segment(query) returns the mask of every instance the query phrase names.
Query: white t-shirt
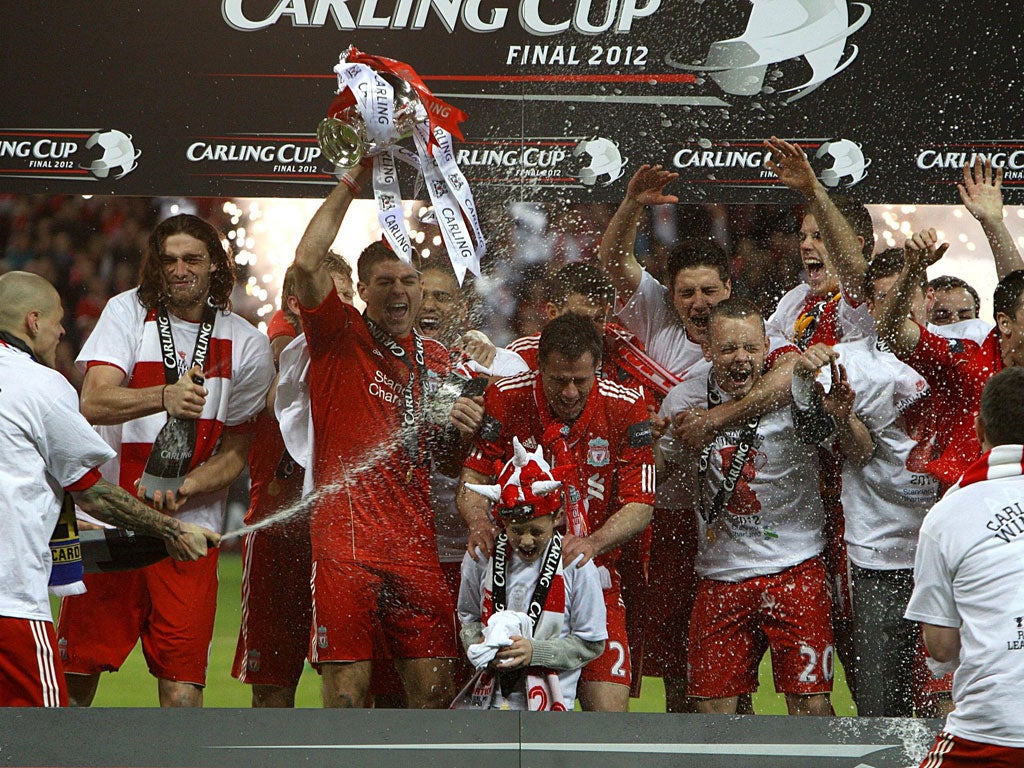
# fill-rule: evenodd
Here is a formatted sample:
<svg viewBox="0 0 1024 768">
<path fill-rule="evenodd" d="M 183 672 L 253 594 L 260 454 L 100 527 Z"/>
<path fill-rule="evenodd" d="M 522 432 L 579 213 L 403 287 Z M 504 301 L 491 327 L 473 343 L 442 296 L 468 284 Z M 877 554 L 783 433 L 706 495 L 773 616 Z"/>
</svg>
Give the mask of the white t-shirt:
<svg viewBox="0 0 1024 768">
<path fill-rule="evenodd" d="M 696 462 L 686 462 L 676 442 L 668 432 L 660 438 L 658 445 L 665 462 L 664 469 L 657 475 L 656 500 L 655 505 L 657 509 L 672 510 L 695 510 L 697 506 L 695 494 L 697 486 Z M 663 400 L 658 417 L 673 419 L 680 412 L 692 407 L 693 388 L 680 384 L 672 388 Z M 691 368 L 687 378 L 694 380 L 706 382 L 711 369 L 711 362 L 702 360 Z M 706 408 L 708 403 L 704 402 L 696 406 Z"/>
<path fill-rule="evenodd" d="M 197 453 L 213 452 L 224 427 L 235 427 L 252 421 L 264 407 L 268 389 L 275 373 L 268 338 L 238 315 L 218 312 L 206 361 L 205 387 L 209 392 L 198 426 Z M 138 303 L 137 288 L 112 297 L 76 361 L 82 367 L 94 362 L 112 364 L 126 373 L 125 387 L 145 387 L 166 383 L 154 312 L 148 311 Z M 101 469 L 105 479 L 131 489 L 144 467 L 154 440 L 168 418 L 165 411 L 116 425 L 97 427 L 98 432 L 119 455 Z M 174 515 L 180 519 L 220 531 L 228 492 L 226 488 L 221 491 L 192 498 Z M 199 325 L 181 320 L 171 314 L 170 319 L 179 376 L 190 368 Z"/>
<path fill-rule="evenodd" d="M 52 563 L 49 542 L 57 521 L 66 487 L 73 486 L 90 470 L 98 467 L 114 455 L 114 451 L 104 443 L 80 413 L 77 393 L 61 374 L 34 361 L 22 351 L 0 344 L 0 511 L 0 616 L 52 622 L 47 587 Z"/>
<path fill-rule="evenodd" d="M 722 581 L 737 582 L 756 576 L 778 573 L 819 554 L 824 544 L 822 531 L 825 519 L 818 484 L 818 455 L 816 446 L 803 443 L 797 435 L 789 406 L 768 412 L 759 421 L 753 446 L 731 498 L 713 522 L 711 536 L 700 517 L 696 569 L 699 576 Z M 727 429 L 717 435 L 709 456 L 709 468 L 702 488 L 709 511 L 730 464 L 743 427 Z M 669 393 L 680 407 L 707 407 L 709 376 L 690 376 Z M 723 401 L 731 399 L 712 384 Z"/>
<path fill-rule="evenodd" d="M 556 637 L 563 638 L 572 635 L 589 642 L 607 640 L 607 614 L 598 571 L 592 561 L 580 568 L 566 564 L 562 575 L 565 591 L 565 605 L 562 626 Z M 463 560 L 461 582 L 458 603 L 458 616 L 461 625 L 480 621 L 483 609 L 484 590 L 491 563 L 490 559 L 475 561 L 466 553 Z M 510 545 L 506 597 L 507 601 L 506 610 L 526 613 L 541 573 L 545 558 L 539 557 L 528 563 L 523 561 Z M 566 709 L 572 712 L 581 668 L 557 672 Z M 535 640 L 555 639 L 536 635 Z"/>
<path fill-rule="evenodd" d="M 810 285 L 802 283 L 786 293 L 779 301 L 776 309 L 766 321 L 766 334 L 771 341 L 773 349 L 787 343 L 796 343 L 795 326 L 802 313 L 811 293 Z M 836 325 L 835 334 L 837 341 L 850 341 L 872 335 L 875 331 L 874 322 L 865 302 L 854 308 L 845 297 L 841 295 L 836 308 L 835 321 Z M 803 349 L 805 344 L 796 344 Z"/>
<path fill-rule="evenodd" d="M 942 337 L 952 339 L 970 339 L 982 347 L 994 326 L 980 319 L 969 319 L 954 323 L 942 325 L 927 324 L 927 330 Z"/>
<path fill-rule="evenodd" d="M 646 352 L 651 358 L 681 378 L 685 378 L 693 366 L 704 360 L 701 345 L 689 339 L 674 307 L 671 303 L 669 290 L 643 269 L 639 286 L 625 306 L 616 315 L 629 330 L 637 336 L 643 344 Z"/>
<path fill-rule="evenodd" d="M 954 675 L 953 696 L 957 708 L 947 717 L 945 730 L 966 740 L 1024 749 L 1024 719 L 1020 711 L 1020 696 L 1024 686 L 1024 496 L 1024 477 L 1019 476 L 979 482 L 950 492 L 930 510 L 922 525 L 915 567 L 915 588 L 905 615 L 907 619 L 945 627 L 959 627 L 961 643 L 960 664 Z"/>
<path fill-rule="evenodd" d="M 872 435 L 876 447 L 872 458 L 862 468 L 846 460 L 842 473 L 842 499 L 845 521 L 845 536 L 850 560 L 862 568 L 878 570 L 912 569 L 920 524 L 938 494 L 938 480 L 924 469 L 924 464 L 931 459 L 932 430 L 923 403 L 930 393 L 927 382 L 919 373 L 888 352 L 878 351 L 874 336 L 854 341 L 837 344 L 833 348 L 839 355 L 838 363 L 846 367 L 850 385 L 855 392 L 854 411 Z M 819 380 L 827 391 L 832 386 L 829 369 L 820 370 Z M 911 437 L 908 430 L 919 438 Z"/>
</svg>

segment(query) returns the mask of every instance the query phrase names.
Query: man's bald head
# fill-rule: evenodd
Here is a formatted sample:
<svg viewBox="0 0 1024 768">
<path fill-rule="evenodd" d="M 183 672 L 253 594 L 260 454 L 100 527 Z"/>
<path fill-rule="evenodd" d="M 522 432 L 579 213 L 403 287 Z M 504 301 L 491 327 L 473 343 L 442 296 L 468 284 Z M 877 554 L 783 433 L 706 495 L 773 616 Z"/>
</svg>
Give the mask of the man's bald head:
<svg viewBox="0 0 1024 768">
<path fill-rule="evenodd" d="M 60 303 L 59 295 L 54 287 L 44 278 L 32 273 L 21 271 L 13 271 L 0 276 L 0 330 L 17 333 L 23 329 L 26 317 L 31 311 L 52 312 L 55 306 Z"/>
<path fill-rule="evenodd" d="M 26 342 L 39 360 L 51 367 L 55 365 L 56 347 L 63 333 L 61 322 L 63 311 L 58 291 L 45 279 L 29 272 L 17 271 L 0 275 L 0 330 L 14 335 Z"/>
</svg>

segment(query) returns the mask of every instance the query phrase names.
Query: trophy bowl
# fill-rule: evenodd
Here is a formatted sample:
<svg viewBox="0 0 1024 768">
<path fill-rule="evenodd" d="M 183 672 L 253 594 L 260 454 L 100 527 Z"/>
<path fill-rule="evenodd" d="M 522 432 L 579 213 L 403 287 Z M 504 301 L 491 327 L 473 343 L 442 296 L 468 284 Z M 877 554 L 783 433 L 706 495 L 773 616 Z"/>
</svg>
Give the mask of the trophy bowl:
<svg viewBox="0 0 1024 768">
<path fill-rule="evenodd" d="M 358 164 L 364 157 L 376 155 L 411 135 L 416 124 L 426 120 L 426 113 L 414 88 L 406 81 L 390 73 L 377 73 L 380 77 L 389 83 L 394 91 L 392 126 L 390 134 L 374 140 L 367 129 L 365 120 L 351 91 L 347 88 L 340 92 L 331 107 L 328 116 L 321 120 L 317 129 L 317 140 L 325 158 L 339 167 L 350 168 Z"/>
</svg>

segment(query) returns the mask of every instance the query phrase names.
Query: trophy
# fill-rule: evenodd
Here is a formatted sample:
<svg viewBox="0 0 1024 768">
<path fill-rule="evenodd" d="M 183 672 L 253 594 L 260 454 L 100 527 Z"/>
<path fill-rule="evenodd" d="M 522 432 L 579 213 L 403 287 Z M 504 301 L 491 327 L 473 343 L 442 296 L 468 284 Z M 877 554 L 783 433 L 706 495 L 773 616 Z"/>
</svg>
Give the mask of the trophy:
<svg viewBox="0 0 1024 768">
<path fill-rule="evenodd" d="M 469 184 L 457 164 L 452 138 L 463 138 L 458 124 L 468 118 L 463 111 L 435 96 L 409 64 L 380 56 L 370 55 L 349 46 L 334 68 L 338 85 L 335 98 L 317 129 L 317 139 L 323 156 L 334 165 L 336 173 L 372 159 L 374 197 L 378 206 L 378 218 L 387 243 L 401 260 L 412 264 L 414 251 L 405 222 L 396 163 L 398 159 L 415 169 L 435 209 L 449 212 L 440 222 L 441 235 L 460 286 L 467 271 L 480 275 L 480 262 L 486 247 Z M 401 140 L 412 137 L 415 150 L 400 145 Z"/>
<path fill-rule="evenodd" d="M 389 136 L 381 137 L 371 136 L 364 117 L 351 90 L 347 88 L 341 92 L 332 104 L 326 117 L 322 119 L 317 129 L 317 139 L 324 156 L 337 167 L 350 168 L 358 164 L 364 157 L 376 155 L 388 147 L 412 135 L 416 123 L 426 120 L 425 111 L 414 89 L 406 81 L 388 73 L 377 74 L 393 88 L 393 100 L 391 105 L 392 129 Z"/>
</svg>

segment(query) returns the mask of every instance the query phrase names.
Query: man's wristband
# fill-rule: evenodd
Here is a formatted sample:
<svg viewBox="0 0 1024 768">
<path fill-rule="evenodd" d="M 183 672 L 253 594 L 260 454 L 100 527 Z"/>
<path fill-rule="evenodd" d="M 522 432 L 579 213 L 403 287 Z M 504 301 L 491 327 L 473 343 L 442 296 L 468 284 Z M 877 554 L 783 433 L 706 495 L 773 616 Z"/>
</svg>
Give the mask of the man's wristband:
<svg viewBox="0 0 1024 768">
<path fill-rule="evenodd" d="M 168 384 L 165 384 L 162 389 L 161 394 L 161 405 L 162 409 L 166 411 L 165 399 L 165 395 Z"/>
<path fill-rule="evenodd" d="M 353 195 L 358 195 L 362 188 L 362 184 L 357 184 L 353 178 L 348 173 L 344 173 L 340 178 L 340 181 L 348 188 Z"/>
</svg>

